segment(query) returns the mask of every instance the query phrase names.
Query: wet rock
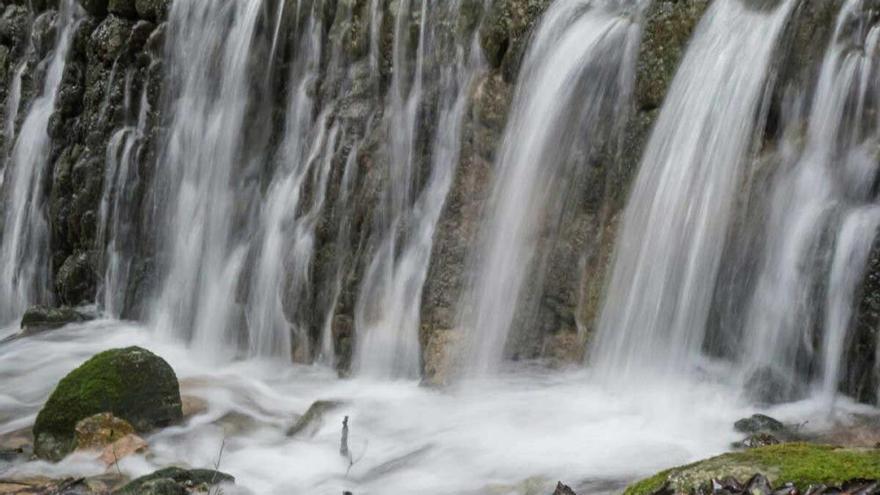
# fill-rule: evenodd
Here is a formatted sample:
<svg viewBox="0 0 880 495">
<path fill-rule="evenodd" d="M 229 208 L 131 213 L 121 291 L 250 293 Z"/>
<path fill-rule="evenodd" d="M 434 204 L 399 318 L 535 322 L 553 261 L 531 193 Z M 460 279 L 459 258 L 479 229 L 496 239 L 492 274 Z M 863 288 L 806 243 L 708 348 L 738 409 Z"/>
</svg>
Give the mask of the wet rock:
<svg viewBox="0 0 880 495">
<path fill-rule="evenodd" d="M 347 315 L 335 315 L 331 324 L 331 329 L 336 357 L 336 368 L 340 376 L 346 376 L 350 371 L 354 347 L 354 323 L 351 317 Z"/>
<path fill-rule="evenodd" d="M 309 437 L 314 436 L 323 424 L 324 415 L 329 412 L 343 405 L 343 402 L 330 400 L 320 400 L 313 403 L 308 409 L 287 431 L 287 436 L 302 436 Z"/>
<path fill-rule="evenodd" d="M 142 19 L 149 20 L 154 22 L 164 20 L 167 16 L 168 10 L 170 6 L 170 0 L 135 0 L 136 9 L 138 16 Z"/>
<path fill-rule="evenodd" d="M 772 367 L 764 367 L 751 373 L 744 385 L 747 396 L 752 402 L 762 405 L 773 405 L 796 400 L 803 397 L 806 391 L 802 383 L 785 371 Z"/>
<path fill-rule="evenodd" d="M 145 453 L 148 449 L 148 443 L 142 438 L 132 432 L 105 446 L 98 459 L 107 467 L 117 464 L 122 459 L 131 455 Z"/>
<path fill-rule="evenodd" d="M 206 469 L 196 469 L 188 470 L 175 467 L 169 467 L 136 479 L 132 481 L 120 489 L 113 492 L 113 495 L 159 495 L 186 494 L 195 491 L 207 492 L 211 487 L 224 484 L 231 484 L 235 482 L 234 477 L 223 472 Z"/>
<path fill-rule="evenodd" d="M 96 270 L 87 252 L 78 252 L 67 257 L 56 275 L 55 290 L 64 304 L 79 304 L 91 302 L 94 298 L 94 289 L 97 283 Z"/>
<path fill-rule="evenodd" d="M 506 79 L 510 81 L 515 79 L 531 33 L 543 13 L 550 4 L 550 0 L 492 0 L 480 29 L 480 43 L 486 58 L 492 67 L 501 69 Z"/>
<path fill-rule="evenodd" d="M 58 31 L 57 21 L 58 15 L 56 11 L 52 10 L 39 15 L 34 21 L 33 25 L 32 36 L 34 46 L 39 54 L 43 56 L 49 52 L 54 47 L 56 38 Z"/>
<path fill-rule="evenodd" d="M 126 421 L 116 417 L 110 413 L 100 413 L 83 419 L 76 423 L 75 430 L 76 450 L 100 450 L 129 434 L 135 433 L 134 427 Z"/>
<path fill-rule="evenodd" d="M 187 419 L 205 413 L 208 409 L 208 402 L 200 397 L 189 395 L 182 395 L 181 398 L 183 419 Z"/>
<path fill-rule="evenodd" d="M 112 15 L 104 20 L 92 34 L 90 43 L 93 50 L 98 59 L 106 63 L 111 63 L 119 57 L 127 47 L 127 43 L 131 34 L 133 25 L 131 21 Z"/>
<path fill-rule="evenodd" d="M 771 417 L 761 414 L 755 414 L 750 417 L 741 419 L 735 422 L 734 427 L 737 431 L 744 433 L 777 432 L 777 433 L 785 431 L 785 425 L 779 421 Z"/>
<path fill-rule="evenodd" d="M 110 13 L 127 18 L 137 18 L 138 14 L 136 7 L 136 0 L 109 0 L 107 9 Z"/>
<path fill-rule="evenodd" d="M 708 0 L 660 0 L 652 3 L 645 13 L 644 27 L 637 66 L 635 98 L 636 104 L 641 110 L 649 110 L 660 107 L 693 32 L 708 5 Z"/>
<path fill-rule="evenodd" d="M 139 432 L 146 432 L 178 422 L 182 417 L 181 403 L 178 383 L 173 370 L 163 359 L 144 349 L 136 347 L 105 351 L 96 355 L 62 379 L 38 415 L 34 426 L 35 454 L 42 459 L 60 460 L 75 447 L 75 425 L 80 420 L 102 412 L 108 412 L 127 421 Z"/>
<path fill-rule="evenodd" d="M 561 482 L 558 482 L 556 487 L 552 495 L 577 495 L 570 487 L 566 485 Z"/>
<path fill-rule="evenodd" d="M 755 433 L 750 435 L 744 440 L 733 444 L 734 448 L 755 448 L 778 444 L 782 442 L 774 435 L 762 432 L 760 433 Z"/>
<path fill-rule="evenodd" d="M 59 328 L 68 324 L 87 321 L 94 319 L 95 315 L 87 311 L 71 307 L 61 307 L 55 308 L 39 305 L 28 308 L 22 318 L 20 325 L 26 335 L 28 335 L 42 331 Z"/>
<path fill-rule="evenodd" d="M 20 5 L 7 5 L 0 18 L 0 42 L 7 45 L 17 47 L 23 46 L 29 34 L 30 30 L 29 24 L 30 20 L 30 14 L 26 8 Z"/>
<path fill-rule="evenodd" d="M 108 0 L 80 0 L 80 3 L 85 10 L 89 13 L 93 15 L 98 17 L 102 17 L 106 15 L 108 6 Z"/>
<path fill-rule="evenodd" d="M 461 331 L 451 330 L 433 332 L 424 351 L 424 373 L 423 384 L 430 386 L 448 386 L 456 377 L 456 373 L 461 367 L 462 354 L 460 348 L 463 335 Z"/>
</svg>

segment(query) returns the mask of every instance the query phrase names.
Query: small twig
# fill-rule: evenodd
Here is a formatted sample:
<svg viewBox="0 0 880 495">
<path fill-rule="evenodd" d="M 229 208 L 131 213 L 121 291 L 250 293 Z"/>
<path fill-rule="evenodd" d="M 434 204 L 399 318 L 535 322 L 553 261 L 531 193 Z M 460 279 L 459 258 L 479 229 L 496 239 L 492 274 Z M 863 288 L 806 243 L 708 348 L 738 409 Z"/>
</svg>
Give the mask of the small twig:
<svg viewBox="0 0 880 495">
<path fill-rule="evenodd" d="M 223 453 L 225 446 L 226 438 L 224 435 L 218 454 L 217 459 L 214 465 L 214 472 L 212 475 L 210 483 L 209 494 L 218 495 L 223 495 L 223 490 L 215 484 L 217 476 L 221 462 Z"/>
<path fill-rule="evenodd" d="M 118 475 L 122 476 L 122 474 L 119 465 L 119 460 L 117 455 L 115 446 L 116 442 L 112 441 L 110 446 L 111 446 L 111 450 L 114 458 L 114 465 L 117 471 Z M 110 437 L 111 439 L 112 440 L 114 431 L 111 429 Z"/>
</svg>

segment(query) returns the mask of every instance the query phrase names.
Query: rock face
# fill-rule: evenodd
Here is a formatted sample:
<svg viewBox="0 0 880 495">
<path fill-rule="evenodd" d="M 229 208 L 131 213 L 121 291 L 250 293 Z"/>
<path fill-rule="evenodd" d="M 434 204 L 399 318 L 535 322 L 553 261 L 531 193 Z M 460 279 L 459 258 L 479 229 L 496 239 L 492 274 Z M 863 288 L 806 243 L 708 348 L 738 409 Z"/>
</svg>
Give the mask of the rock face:
<svg viewBox="0 0 880 495">
<path fill-rule="evenodd" d="M 74 449 L 76 444 L 75 429 L 78 421 L 96 414 L 107 412 L 130 423 L 137 432 L 147 432 L 155 428 L 168 426 L 182 419 L 181 403 L 178 383 L 173 370 L 163 359 L 142 348 L 130 347 L 102 352 L 89 360 L 62 379 L 38 415 L 34 426 L 35 454 L 42 459 L 58 460 Z"/>
</svg>

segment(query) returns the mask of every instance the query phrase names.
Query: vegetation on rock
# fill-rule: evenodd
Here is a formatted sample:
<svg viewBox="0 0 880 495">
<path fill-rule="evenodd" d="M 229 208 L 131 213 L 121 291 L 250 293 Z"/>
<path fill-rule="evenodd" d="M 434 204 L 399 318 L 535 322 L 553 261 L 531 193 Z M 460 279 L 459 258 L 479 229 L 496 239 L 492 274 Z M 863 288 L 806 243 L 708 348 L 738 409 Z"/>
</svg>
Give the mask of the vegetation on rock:
<svg viewBox="0 0 880 495">
<path fill-rule="evenodd" d="M 38 415 L 34 426 L 35 454 L 42 459 L 59 460 L 75 448 L 75 427 L 78 421 L 103 412 L 108 412 L 127 421 L 139 432 L 145 432 L 172 424 L 182 418 L 181 402 L 178 382 L 173 370 L 163 359 L 144 349 L 135 347 L 105 351 L 96 355 L 62 379 Z"/>
<path fill-rule="evenodd" d="M 801 443 L 791 443 L 757 448 L 745 451 L 730 453 L 665 471 L 636 483 L 627 488 L 623 495 L 645 495 L 654 493 L 665 486 L 676 493 L 692 493 L 711 480 L 732 477 L 746 480 L 755 474 L 763 474 L 774 486 L 789 482 L 803 491 L 813 485 L 840 485 L 853 479 L 880 479 L 880 449 L 853 449 Z"/>
</svg>

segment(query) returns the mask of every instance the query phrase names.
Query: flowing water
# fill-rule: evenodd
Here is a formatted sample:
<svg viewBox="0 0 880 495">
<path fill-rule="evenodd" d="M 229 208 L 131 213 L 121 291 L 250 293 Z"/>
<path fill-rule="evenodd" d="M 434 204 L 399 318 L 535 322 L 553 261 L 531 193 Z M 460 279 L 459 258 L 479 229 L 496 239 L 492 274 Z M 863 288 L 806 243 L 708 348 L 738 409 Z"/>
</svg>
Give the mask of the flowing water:
<svg viewBox="0 0 880 495">
<path fill-rule="evenodd" d="M 199 358 L 175 341 L 158 340 L 149 329 L 110 321 L 92 323 L 0 346 L 0 376 L 27 376 L 28 380 L 0 380 L 0 434 L 29 425 L 46 395 L 62 375 L 101 349 L 131 345 L 147 346 L 168 360 L 182 382 L 182 393 L 204 398 L 209 407 L 183 425 L 148 436 L 152 455 L 127 457 L 118 464 L 123 474 L 140 475 L 171 463 L 213 468 L 224 444 L 218 467 L 236 476 L 239 490 L 224 488 L 225 493 L 279 494 L 300 493 L 337 494 L 345 490 L 366 494 L 550 493 L 559 478 L 586 494 L 616 493 L 627 480 L 726 450 L 736 437 L 730 422 L 752 411 L 748 405 L 736 401 L 729 384 L 699 380 L 666 383 L 648 382 L 628 390 L 606 388 L 592 382 L 584 372 L 558 372 L 527 368 L 443 391 L 420 387 L 417 382 L 366 379 L 338 380 L 330 369 L 258 360 L 241 361 L 218 367 L 212 360 Z M 34 462 L 16 466 L 7 472 L 0 463 L 0 476 L 38 472 L 54 476 L 104 473 L 104 467 L 86 456 L 73 456 L 56 465 Z M 289 438 L 283 432 L 317 399 L 341 399 L 345 404 L 327 414 L 312 436 Z M 810 426 L 822 426 L 825 417 L 815 402 L 802 402 L 768 412 L 783 419 L 811 420 Z M 350 416 L 349 444 L 356 462 L 352 466 L 339 455 L 341 420 Z M 844 408 L 856 411 L 860 408 L 844 403 Z"/>
<path fill-rule="evenodd" d="M 713 291 L 738 195 L 748 164 L 767 86 L 774 49 L 795 1 L 787 0 L 770 12 L 750 8 L 739 2 L 713 2 L 698 28 L 670 89 L 650 139 L 625 212 L 615 254 L 614 267 L 599 324 L 599 339 L 592 355 L 602 372 L 614 376 L 641 376 L 645 373 L 670 373 L 687 370 L 700 359 Z"/>
<path fill-rule="evenodd" d="M 0 246 L 0 321 L 7 322 L 19 317 L 29 304 L 49 301 L 48 228 L 45 209 L 44 181 L 51 145 L 48 129 L 49 120 L 53 112 L 75 26 L 80 14 L 80 7 L 72 0 L 64 0 L 55 21 L 59 32 L 56 43 L 47 59 L 41 62 L 45 75 L 40 95 L 32 102 L 11 151 L 4 173 L 5 200 L 2 239 Z"/>
<path fill-rule="evenodd" d="M 461 303 L 460 326 L 468 331 L 468 364 L 474 373 L 483 373 L 498 367 L 504 355 L 504 348 L 518 309 L 528 314 L 533 307 L 526 307 L 525 287 L 539 287 L 543 269 L 538 250 L 540 238 L 557 223 L 571 204 L 572 191 L 584 187 L 582 176 L 588 165 L 578 154 L 612 141 L 620 125 L 613 120 L 627 113 L 640 31 L 637 22 L 639 6 L 634 2 L 566 0 L 554 3 L 544 17 L 524 61 L 510 119 L 499 154 L 496 176 L 484 226 L 482 245 L 476 254 L 473 286 Z"/>
<path fill-rule="evenodd" d="M 420 307 L 435 237 L 458 170 L 476 84 L 492 70 L 482 56 L 480 20 L 491 3 L 467 0 L 371 2 L 176 0 L 169 15 L 165 43 L 165 92 L 156 110 L 132 73 L 113 65 L 108 84 L 124 79 L 123 122 L 109 137 L 97 224 L 102 280 L 97 302 L 107 319 L 23 337 L 14 326 L 0 326 L 0 436 L 29 428 L 59 378 L 103 349 L 141 344 L 167 359 L 180 379 L 182 394 L 203 399 L 207 406 L 181 424 L 149 434 L 150 454 L 124 457 L 115 469 L 135 477 L 172 464 L 219 468 L 238 478 L 224 493 L 501 494 L 549 493 L 560 479 L 581 493 L 614 494 L 635 478 L 729 450 L 735 420 L 759 410 L 817 431 L 836 424 L 838 413 L 877 413 L 838 394 L 866 264 L 875 249 L 880 210 L 875 201 L 879 35 L 868 0 L 846 0 L 810 100 L 782 121 L 778 165 L 767 184 L 766 215 L 748 226 L 765 233 L 743 318 L 730 359 L 710 359 L 705 350 L 717 280 L 737 224 L 773 87 L 773 63 L 797 0 L 783 0 L 763 9 L 735 0 L 713 1 L 694 34 L 650 137 L 625 211 L 590 365 L 567 371 L 507 361 L 506 346 L 516 330 L 533 324 L 553 246 L 586 183 L 592 160 L 618 154 L 632 98 L 646 0 L 555 0 L 530 37 L 497 157 L 478 242 L 470 256 L 471 281 L 459 303 L 457 324 L 466 331 L 464 376 L 444 390 L 420 386 Z M 46 78 L 30 106 L 21 100 L 25 63 L 15 68 L 7 101 L 0 321 L 13 321 L 30 304 L 48 301 L 49 270 L 43 184 L 52 144 L 47 132 L 79 11 L 66 0 L 57 18 L 58 42 L 42 65 Z M 146 215 L 156 225 L 159 278 L 147 323 L 124 323 L 138 244 L 134 231 Z M 780 406 L 759 408 L 742 390 L 743 380 L 766 367 L 810 382 L 820 393 Z M 32 460 L 0 465 L 0 476 L 85 476 L 106 473 L 105 465 L 79 452 L 56 464 Z M 153 109 L 165 119 L 146 213 L 134 202 Z M 350 316 L 354 342 L 353 378 L 338 379 L 334 361 L 342 315 Z M 308 433 L 290 438 L 284 432 L 318 399 L 340 400 Z M 339 455 L 342 419 L 348 416 L 351 460 Z M 366 55 L 351 64 L 351 46 L 357 42 Z M 340 34 L 336 23 L 360 28 Z"/>
<path fill-rule="evenodd" d="M 250 54 L 254 48 L 254 33 L 262 8 L 261 2 L 230 2 L 218 0 L 173 2 L 166 41 L 170 122 L 164 150 L 159 160 L 157 177 L 165 236 L 165 278 L 153 312 L 154 325 L 162 332 L 181 332 L 199 348 L 208 352 L 223 353 L 236 339 L 229 333 L 231 321 L 238 321 L 234 299 L 238 276 L 246 253 L 233 221 L 246 199 L 246 183 L 236 173 L 248 158 L 243 146 L 253 69 Z"/>
<path fill-rule="evenodd" d="M 855 298 L 880 220 L 880 211 L 874 203 L 872 189 L 877 169 L 872 150 L 879 138 L 877 117 L 871 117 L 868 102 L 880 96 L 880 87 L 876 81 L 880 30 L 866 24 L 865 2 L 852 0 L 847 2 L 839 17 L 833 41 L 826 53 L 813 102 L 803 154 L 775 180 L 767 228 L 766 255 L 747 316 L 744 364 L 746 372 L 771 368 L 793 386 L 803 379 L 803 371 L 814 356 L 824 363 L 820 379 L 825 394 L 831 398 L 837 390 L 847 335 L 851 326 Z M 810 341 L 816 327 L 824 337 L 817 343 Z M 827 285 L 827 296 L 816 295 L 816 286 Z M 824 317 L 815 311 L 815 307 L 824 307 Z"/>
<path fill-rule="evenodd" d="M 415 71 L 407 97 L 403 96 L 405 83 L 397 72 L 391 88 L 391 113 L 392 128 L 406 130 L 401 133 L 394 132 L 391 145 L 392 175 L 385 200 L 389 206 L 385 212 L 386 237 L 368 269 L 358 303 L 356 322 L 361 337 L 357 352 L 357 367 L 360 373 L 376 376 L 413 378 L 419 375 L 419 312 L 423 287 L 428 270 L 436 226 L 452 183 L 459 157 L 464 113 L 474 79 L 485 67 L 476 37 L 470 42 L 451 47 L 442 43 L 441 31 L 432 29 L 443 25 L 438 23 L 430 26 L 422 25 Z M 439 106 L 436 129 L 431 139 L 430 173 L 423 190 L 413 200 L 411 188 L 418 165 L 414 150 L 422 95 L 422 79 L 427 76 L 423 67 L 425 60 L 442 60 L 445 51 L 453 53 L 452 63 L 431 76 L 439 78 Z M 433 17 L 457 22 L 462 11 L 460 0 L 434 5 L 428 10 L 429 2 L 422 3 L 422 18 Z M 395 65 L 401 65 L 405 47 L 395 47 Z M 401 229 L 405 229 L 406 236 L 400 235 Z"/>
</svg>

